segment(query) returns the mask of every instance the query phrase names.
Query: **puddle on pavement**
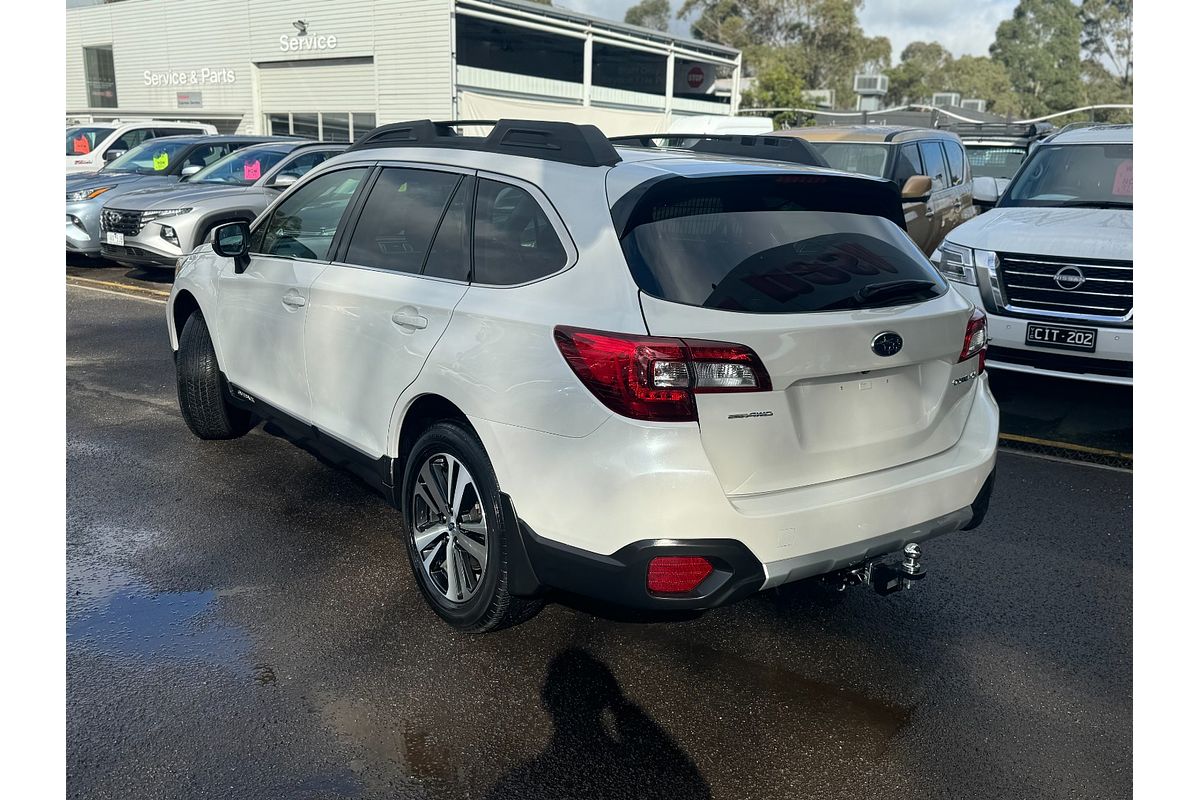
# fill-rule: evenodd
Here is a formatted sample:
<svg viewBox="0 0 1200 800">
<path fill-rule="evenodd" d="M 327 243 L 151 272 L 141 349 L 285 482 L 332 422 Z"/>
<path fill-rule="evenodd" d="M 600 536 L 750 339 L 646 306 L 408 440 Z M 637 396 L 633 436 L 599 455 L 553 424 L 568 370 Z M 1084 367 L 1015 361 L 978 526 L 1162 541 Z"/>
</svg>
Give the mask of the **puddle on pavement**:
<svg viewBox="0 0 1200 800">
<path fill-rule="evenodd" d="M 68 648 L 81 647 L 118 657 L 152 660 L 187 660 L 218 664 L 239 664 L 249 651 L 249 639 L 245 632 L 216 620 L 214 603 L 218 593 L 212 590 L 185 592 L 155 592 L 139 585 L 122 585 L 103 596 L 90 598 L 78 608 L 68 610 L 67 638 Z"/>
</svg>

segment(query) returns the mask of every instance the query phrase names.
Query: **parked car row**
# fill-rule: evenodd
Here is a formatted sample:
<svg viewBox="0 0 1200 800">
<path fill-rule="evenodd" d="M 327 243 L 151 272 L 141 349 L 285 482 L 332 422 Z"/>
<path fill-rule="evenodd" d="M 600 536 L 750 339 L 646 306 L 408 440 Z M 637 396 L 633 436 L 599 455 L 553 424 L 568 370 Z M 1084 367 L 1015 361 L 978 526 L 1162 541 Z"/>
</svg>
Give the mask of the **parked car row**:
<svg viewBox="0 0 1200 800">
<path fill-rule="evenodd" d="M 101 256 L 129 266 L 174 268 L 177 260 L 205 241 L 214 227 L 227 221 L 254 219 L 282 191 L 316 165 L 345 148 L 345 144 L 308 142 L 290 137 L 193 135 L 160 137 L 141 143 L 95 172 L 68 175 L 66 198 L 66 250 L 86 256 Z"/>
</svg>

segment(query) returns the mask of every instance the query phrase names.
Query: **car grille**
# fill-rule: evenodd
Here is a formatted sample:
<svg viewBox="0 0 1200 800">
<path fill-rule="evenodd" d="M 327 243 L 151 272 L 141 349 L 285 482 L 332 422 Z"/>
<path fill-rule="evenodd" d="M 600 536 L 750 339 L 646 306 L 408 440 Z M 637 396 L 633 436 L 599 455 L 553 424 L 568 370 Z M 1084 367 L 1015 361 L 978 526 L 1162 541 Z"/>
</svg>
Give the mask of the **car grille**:
<svg viewBox="0 0 1200 800">
<path fill-rule="evenodd" d="M 1131 261 L 1074 259 L 1001 253 L 999 257 L 998 274 L 1008 307 L 1052 316 L 1081 315 L 1119 320 L 1128 316 L 1133 308 L 1133 266 Z"/>
<path fill-rule="evenodd" d="M 143 227 L 143 216 L 141 211 L 130 211 L 115 209 L 104 209 L 101 216 L 102 229 L 127 235 L 137 235 Z"/>
</svg>

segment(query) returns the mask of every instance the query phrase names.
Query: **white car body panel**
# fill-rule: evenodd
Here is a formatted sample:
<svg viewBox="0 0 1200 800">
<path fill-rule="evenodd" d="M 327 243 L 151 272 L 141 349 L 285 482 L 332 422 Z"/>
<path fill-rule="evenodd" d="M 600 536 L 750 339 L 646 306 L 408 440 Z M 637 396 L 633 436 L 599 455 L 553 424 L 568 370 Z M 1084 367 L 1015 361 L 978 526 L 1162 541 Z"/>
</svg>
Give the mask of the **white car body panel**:
<svg viewBox="0 0 1200 800">
<path fill-rule="evenodd" d="M 75 173 L 94 172 L 105 166 L 104 154 L 115 142 L 128 132 L 142 129 L 167 128 L 178 134 L 218 134 L 216 127 L 208 123 L 175 122 L 160 120 L 151 120 L 132 123 L 115 123 L 110 132 L 86 154 L 66 155 L 66 173 L 70 175 Z M 89 124 L 73 127 L 103 127 L 105 123 Z"/>
</svg>

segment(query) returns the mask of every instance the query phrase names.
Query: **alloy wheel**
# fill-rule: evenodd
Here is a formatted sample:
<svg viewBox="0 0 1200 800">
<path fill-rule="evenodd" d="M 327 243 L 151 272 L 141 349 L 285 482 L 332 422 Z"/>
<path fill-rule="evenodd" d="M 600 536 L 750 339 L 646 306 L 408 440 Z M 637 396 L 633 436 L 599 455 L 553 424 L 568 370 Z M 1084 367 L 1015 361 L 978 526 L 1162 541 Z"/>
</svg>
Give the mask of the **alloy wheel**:
<svg viewBox="0 0 1200 800">
<path fill-rule="evenodd" d="M 480 587 L 487 566 L 488 528 L 475 482 L 463 462 L 446 453 L 438 453 L 429 457 L 420 468 L 413 490 L 413 513 L 412 538 L 426 576 L 432 585 L 451 603 L 463 603 L 470 599 Z"/>
</svg>

